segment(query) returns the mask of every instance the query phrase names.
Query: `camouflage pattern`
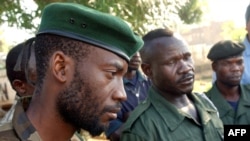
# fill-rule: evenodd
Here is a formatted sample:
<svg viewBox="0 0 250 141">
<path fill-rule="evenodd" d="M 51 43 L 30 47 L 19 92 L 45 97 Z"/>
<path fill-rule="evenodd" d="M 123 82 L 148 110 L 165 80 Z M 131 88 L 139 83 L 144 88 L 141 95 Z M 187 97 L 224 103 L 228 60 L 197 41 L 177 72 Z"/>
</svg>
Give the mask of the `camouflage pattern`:
<svg viewBox="0 0 250 141">
<path fill-rule="evenodd" d="M 12 122 L 7 122 L 1 125 L 0 126 L 0 141 L 42 141 L 42 140 L 32 124 L 31 123 L 26 115 L 22 105 L 22 101 L 18 101 L 15 109 L 13 117 Z M 75 135 L 71 138 L 71 141 L 83 141 L 83 139 L 79 136 L 77 134 L 73 134 Z"/>
<path fill-rule="evenodd" d="M 29 141 L 41 141 L 41 139 L 33 126 L 26 115 L 22 106 L 22 102 L 18 101 L 14 113 L 12 122 L 6 123 L 0 126 L 0 140 L 15 141 L 24 141 L 22 140 Z"/>
</svg>

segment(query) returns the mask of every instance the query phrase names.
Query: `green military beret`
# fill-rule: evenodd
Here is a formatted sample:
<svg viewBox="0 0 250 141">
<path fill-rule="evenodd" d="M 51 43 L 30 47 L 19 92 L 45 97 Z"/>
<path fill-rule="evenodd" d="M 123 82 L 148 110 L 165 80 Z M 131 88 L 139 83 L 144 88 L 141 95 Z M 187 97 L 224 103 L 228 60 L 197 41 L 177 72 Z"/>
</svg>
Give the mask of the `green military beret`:
<svg viewBox="0 0 250 141">
<path fill-rule="evenodd" d="M 128 61 L 132 56 L 136 52 L 143 46 L 143 42 L 141 38 L 132 31 L 128 24 L 121 19 L 115 16 L 92 9 L 79 4 L 73 3 L 62 3 L 58 2 L 47 5 L 43 11 L 40 26 L 38 30 L 37 35 L 46 33 L 59 35 L 89 43 L 99 47 L 110 51 L 122 57 Z"/>
<path fill-rule="evenodd" d="M 245 50 L 245 46 L 242 44 L 238 43 L 228 40 L 222 40 L 224 41 L 220 41 L 213 45 L 210 50 L 207 56 L 207 58 L 211 60 L 211 61 L 215 61 L 218 60 L 223 59 L 234 56 L 239 55 Z"/>
</svg>

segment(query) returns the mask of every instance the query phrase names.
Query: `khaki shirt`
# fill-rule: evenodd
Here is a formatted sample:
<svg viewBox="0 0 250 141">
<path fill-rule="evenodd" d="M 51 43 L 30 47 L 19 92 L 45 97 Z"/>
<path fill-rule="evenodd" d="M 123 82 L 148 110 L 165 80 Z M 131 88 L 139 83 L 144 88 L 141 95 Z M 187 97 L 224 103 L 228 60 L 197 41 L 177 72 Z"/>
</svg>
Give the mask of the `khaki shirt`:
<svg viewBox="0 0 250 141">
<path fill-rule="evenodd" d="M 12 121 L 4 124 L 0 126 L 0 141 L 42 141 L 42 140 L 34 127 L 31 123 L 26 115 L 24 110 L 20 101 L 18 101 L 15 109 L 14 114 Z M 75 134 L 72 138 L 72 141 L 82 141 L 81 137 Z"/>
<path fill-rule="evenodd" d="M 179 111 L 175 106 L 170 103 L 163 97 L 152 87 L 149 91 L 149 95 L 148 99 L 138 106 L 130 115 L 128 119 L 124 125 L 123 131 L 121 137 L 121 141 L 183 141 L 181 140 L 190 141 L 223 141 L 223 134 L 224 134 L 222 121 L 219 119 L 217 110 L 212 103 L 204 94 L 199 94 L 195 93 L 191 94 L 188 94 L 189 97 L 193 102 L 197 110 L 197 112 L 200 118 L 200 123 L 198 123 L 191 118 Z"/>
</svg>

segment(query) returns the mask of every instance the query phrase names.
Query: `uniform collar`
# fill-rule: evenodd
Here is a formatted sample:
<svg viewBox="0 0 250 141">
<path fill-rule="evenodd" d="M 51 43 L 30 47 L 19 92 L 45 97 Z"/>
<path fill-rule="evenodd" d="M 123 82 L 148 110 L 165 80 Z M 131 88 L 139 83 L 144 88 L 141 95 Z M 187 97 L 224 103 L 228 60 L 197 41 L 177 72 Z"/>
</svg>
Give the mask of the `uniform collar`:
<svg viewBox="0 0 250 141">
<path fill-rule="evenodd" d="M 220 116 L 220 117 L 224 117 L 227 113 L 233 110 L 233 109 L 230 104 L 226 101 L 220 92 L 215 84 L 214 84 L 211 89 L 210 91 L 209 89 L 210 93 L 209 96 L 211 100 L 215 104 L 218 109 Z"/>
<path fill-rule="evenodd" d="M 12 122 L 15 130 L 18 136 L 21 140 L 32 140 L 41 141 L 41 139 L 36 130 L 31 123 L 28 118 L 26 114 L 23 109 L 21 101 L 18 101 L 16 107 Z"/>
<path fill-rule="evenodd" d="M 149 96 L 152 104 L 156 110 L 162 118 L 163 121 L 167 124 L 171 131 L 175 130 L 184 120 L 186 118 L 184 114 L 180 113 L 178 109 L 172 104 L 169 102 L 162 96 L 158 93 L 156 89 L 151 87 L 151 88 L 149 91 Z M 201 120 L 201 123 L 206 125 L 211 118 L 209 114 L 209 113 L 213 112 L 215 113 L 217 112 L 212 106 L 211 107 L 209 102 L 205 102 L 204 100 L 200 100 L 196 94 L 190 94 L 189 97 L 194 100 L 193 101 L 196 107 Z"/>
<path fill-rule="evenodd" d="M 250 89 L 250 85 L 240 85 L 241 91 L 241 95 L 239 104 L 242 106 L 238 106 L 237 113 L 238 111 L 237 115 L 241 115 L 245 113 L 245 111 L 249 109 L 250 105 L 249 100 L 250 102 L 250 97 L 249 93 Z M 249 108 L 244 108 L 247 107 Z"/>
</svg>

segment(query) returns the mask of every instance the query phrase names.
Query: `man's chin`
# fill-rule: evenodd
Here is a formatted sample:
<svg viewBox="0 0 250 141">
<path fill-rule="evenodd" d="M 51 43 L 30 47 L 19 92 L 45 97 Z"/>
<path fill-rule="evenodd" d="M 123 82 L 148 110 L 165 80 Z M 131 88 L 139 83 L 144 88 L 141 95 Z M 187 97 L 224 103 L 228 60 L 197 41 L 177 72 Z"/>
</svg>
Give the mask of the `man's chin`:
<svg viewBox="0 0 250 141">
<path fill-rule="evenodd" d="M 89 131 L 90 135 L 93 137 L 99 136 L 105 131 L 103 130 L 104 131 L 100 131 L 96 132 L 98 131 L 92 132 Z"/>
<path fill-rule="evenodd" d="M 100 125 L 100 124 L 86 131 L 89 131 L 90 135 L 94 137 L 97 136 L 101 135 L 108 127 L 109 124 L 104 124 Z"/>
</svg>

